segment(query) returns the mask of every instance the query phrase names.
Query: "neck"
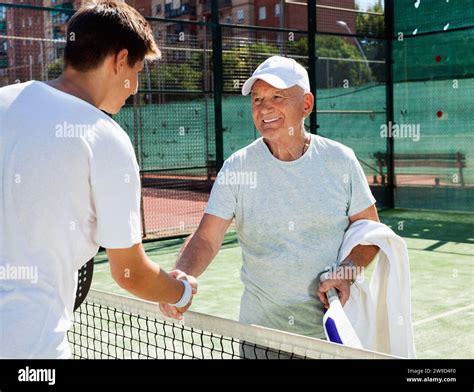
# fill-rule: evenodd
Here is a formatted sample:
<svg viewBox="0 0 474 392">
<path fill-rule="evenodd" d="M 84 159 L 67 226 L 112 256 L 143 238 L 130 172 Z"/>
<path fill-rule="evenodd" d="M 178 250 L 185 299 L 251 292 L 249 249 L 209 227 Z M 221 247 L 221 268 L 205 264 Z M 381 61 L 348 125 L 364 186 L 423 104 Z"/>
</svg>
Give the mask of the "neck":
<svg viewBox="0 0 474 392">
<path fill-rule="evenodd" d="M 274 140 L 267 139 L 265 138 L 263 139 L 272 154 L 278 159 L 284 161 L 291 161 L 299 159 L 306 151 L 310 141 L 309 135 L 302 129 L 299 133 L 285 138 Z"/>
<path fill-rule="evenodd" d="M 98 73 L 90 72 L 80 72 L 69 68 L 65 70 L 63 74 L 59 77 L 57 79 L 46 82 L 49 85 L 59 90 L 79 98 L 89 103 L 98 108 L 100 108 L 102 102 L 104 101 L 106 89 L 103 88 L 103 83 L 102 79 Z"/>
</svg>

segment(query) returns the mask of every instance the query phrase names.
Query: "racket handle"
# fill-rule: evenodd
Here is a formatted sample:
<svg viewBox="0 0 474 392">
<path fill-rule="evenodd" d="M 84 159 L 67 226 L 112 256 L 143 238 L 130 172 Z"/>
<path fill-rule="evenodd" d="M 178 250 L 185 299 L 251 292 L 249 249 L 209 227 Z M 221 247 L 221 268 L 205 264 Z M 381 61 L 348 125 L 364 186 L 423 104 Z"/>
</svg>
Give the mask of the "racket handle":
<svg viewBox="0 0 474 392">
<path fill-rule="evenodd" d="M 339 300 L 339 298 L 337 290 L 334 288 L 332 288 L 328 290 L 326 294 L 328 299 L 329 303 L 333 302 L 335 300 Z"/>
<path fill-rule="evenodd" d="M 335 300 L 339 300 L 339 298 L 337 290 L 334 288 L 330 288 L 326 293 L 329 303 L 333 302 Z M 326 272 L 322 274 L 320 280 L 323 281 L 324 281 L 330 278 L 330 271 L 326 271 Z"/>
</svg>

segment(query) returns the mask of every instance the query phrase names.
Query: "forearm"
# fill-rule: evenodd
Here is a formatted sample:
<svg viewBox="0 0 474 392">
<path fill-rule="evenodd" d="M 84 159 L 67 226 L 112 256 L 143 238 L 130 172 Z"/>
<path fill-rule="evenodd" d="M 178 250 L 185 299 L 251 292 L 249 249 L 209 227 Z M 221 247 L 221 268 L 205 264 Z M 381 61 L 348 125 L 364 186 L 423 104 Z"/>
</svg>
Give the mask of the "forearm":
<svg viewBox="0 0 474 392">
<path fill-rule="evenodd" d="M 374 245 L 358 245 L 354 247 L 346 259 L 352 261 L 356 267 L 364 268 L 368 266 L 372 261 L 375 257 L 379 250 L 379 247 Z"/>
<path fill-rule="evenodd" d="M 349 255 L 346 259 L 350 260 L 354 263 L 356 267 L 363 268 L 367 267 L 372 261 L 378 252 L 380 247 L 371 245 L 358 245 L 354 247 Z M 350 225 L 361 219 L 371 220 L 375 222 L 380 222 L 375 204 L 363 211 L 357 214 L 350 217 Z"/>
<path fill-rule="evenodd" d="M 181 250 L 176 264 L 176 268 L 192 276 L 197 277 L 203 273 L 211 262 L 219 250 L 217 247 L 213 247 L 211 243 L 204 238 L 200 236 L 198 232 L 196 232 L 187 239 Z"/>
<path fill-rule="evenodd" d="M 184 291 L 184 287 L 183 283 L 175 279 L 168 274 L 157 265 L 147 258 L 139 263 L 135 263 L 133 267 L 126 267 L 120 270 L 113 270 L 112 274 L 117 283 L 124 289 L 136 296 L 142 299 L 155 302 L 175 303 L 179 301 Z"/>
</svg>

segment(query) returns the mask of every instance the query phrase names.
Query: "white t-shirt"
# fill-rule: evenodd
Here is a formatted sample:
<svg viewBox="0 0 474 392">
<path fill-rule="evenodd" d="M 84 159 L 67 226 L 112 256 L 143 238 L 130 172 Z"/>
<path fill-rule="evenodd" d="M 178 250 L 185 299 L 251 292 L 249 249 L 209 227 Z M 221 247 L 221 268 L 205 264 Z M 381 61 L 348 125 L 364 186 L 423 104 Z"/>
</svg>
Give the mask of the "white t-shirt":
<svg viewBox="0 0 474 392">
<path fill-rule="evenodd" d="M 302 157 L 294 161 L 282 161 L 275 158 L 261 138 L 235 153 L 225 161 L 213 187 L 206 212 L 225 219 L 234 217 L 243 260 L 241 275 L 244 288 L 240 311 L 240 321 L 249 324 L 255 324 L 319 338 L 324 336 L 322 325 L 323 307 L 316 295 L 318 274 L 336 261 L 345 231 L 349 224 L 349 217 L 366 209 L 375 203 L 363 171 L 352 150 L 341 144 L 319 136 L 312 135 L 309 148 Z"/>
<path fill-rule="evenodd" d="M 41 82 L 34 81 L 5 87 L 0 89 L 0 299 L 0 358 L 66 358 L 71 355 L 66 333 L 70 325 L 76 290 L 78 269 L 96 254 L 99 246 L 106 248 L 126 248 L 141 242 L 140 221 L 140 182 L 137 162 L 130 139 L 117 123 L 97 108 L 78 98 L 60 91 Z"/>
</svg>

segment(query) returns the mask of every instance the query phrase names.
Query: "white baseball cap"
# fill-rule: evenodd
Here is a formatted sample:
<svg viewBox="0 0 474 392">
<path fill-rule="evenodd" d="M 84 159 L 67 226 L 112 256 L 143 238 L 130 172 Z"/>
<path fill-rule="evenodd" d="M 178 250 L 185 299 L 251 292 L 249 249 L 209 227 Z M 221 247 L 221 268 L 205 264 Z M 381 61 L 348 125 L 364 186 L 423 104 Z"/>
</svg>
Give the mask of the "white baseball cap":
<svg viewBox="0 0 474 392">
<path fill-rule="evenodd" d="M 289 88 L 298 85 L 303 89 L 305 93 L 310 92 L 310 86 L 308 74 L 305 68 L 294 60 L 293 59 L 279 56 L 271 56 L 259 65 L 252 75 L 244 84 L 242 88 L 242 93 L 244 96 L 248 95 L 251 91 L 253 84 L 259 79 L 264 81 L 276 88 L 283 89 Z"/>
</svg>

